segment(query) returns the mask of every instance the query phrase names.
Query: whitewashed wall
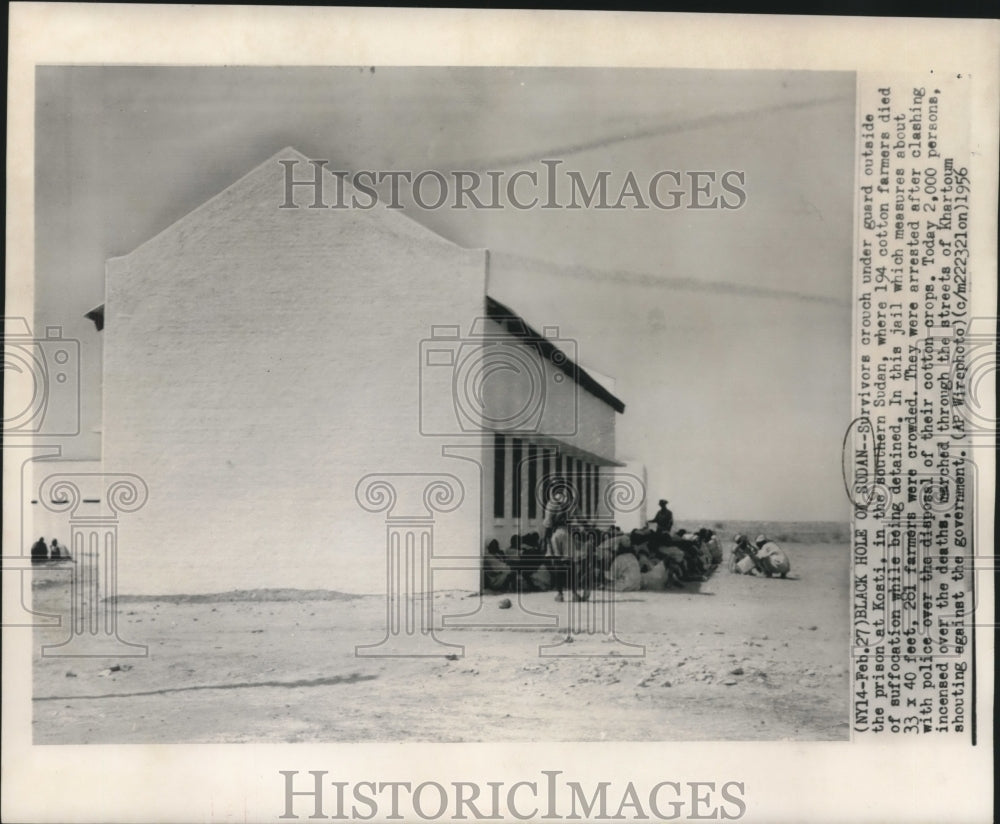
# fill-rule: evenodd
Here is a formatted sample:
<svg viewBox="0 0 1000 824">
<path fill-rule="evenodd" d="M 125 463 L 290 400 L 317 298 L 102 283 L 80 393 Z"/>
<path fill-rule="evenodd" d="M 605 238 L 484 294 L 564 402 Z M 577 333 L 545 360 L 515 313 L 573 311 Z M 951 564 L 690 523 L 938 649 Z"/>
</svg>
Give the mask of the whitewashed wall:
<svg viewBox="0 0 1000 824">
<path fill-rule="evenodd" d="M 514 348 L 537 367 L 539 377 L 537 424 L 530 431 L 551 436 L 563 443 L 612 462 L 615 454 L 615 411 L 604 401 L 595 396 L 554 366 L 549 360 L 540 356 L 532 347 L 518 343 L 496 321 L 490 320 L 485 324 L 485 338 L 511 341 L 507 348 Z M 530 413 L 536 406 L 526 395 L 531 384 L 514 370 L 496 371 L 488 383 L 485 399 L 490 417 L 513 422 L 537 420 Z M 556 339 L 552 341 L 572 358 L 576 356 L 575 342 Z"/>
<path fill-rule="evenodd" d="M 626 532 L 646 526 L 649 513 L 657 508 L 655 493 L 649 490 L 646 467 L 643 463 L 633 460 L 623 460 L 624 466 L 611 470 L 603 479 L 605 484 L 615 483 L 619 486 L 617 494 L 613 490 L 609 496 L 615 507 L 615 519 L 618 526 Z"/>
<path fill-rule="evenodd" d="M 502 325 L 491 319 L 482 326 L 483 341 L 497 341 L 500 352 L 492 362 L 507 361 L 512 368 L 492 371 L 483 392 L 489 420 L 505 422 L 520 429 L 515 435 L 500 425 L 495 430 L 521 439 L 526 457 L 528 444 L 557 449 L 560 453 L 602 467 L 603 483 L 607 482 L 615 457 L 615 410 L 573 380 L 530 346 L 510 335 Z M 513 517 L 510 501 L 514 472 L 510 436 L 507 440 L 505 464 L 506 514 L 503 518 L 494 516 L 494 457 L 491 435 L 484 450 L 483 507 L 483 530 L 485 538 L 495 538 L 505 547 L 511 535 L 542 530 L 543 507 L 537 506 L 534 518 L 530 517 L 529 498 L 532 494 L 526 469 L 522 469 L 520 517 Z M 574 342 L 554 338 L 553 342 L 572 360 L 577 356 Z M 488 355 L 484 357 L 484 370 L 489 368 L 491 360 Z"/>
<path fill-rule="evenodd" d="M 477 483 L 471 464 L 441 458 L 441 441 L 419 435 L 419 346 L 434 324 L 467 324 L 482 313 L 485 282 L 484 252 L 459 248 L 396 211 L 282 209 L 284 169 L 277 160 L 299 158 L 298 179 L 311 174 L 305 158 L 287 149 L 126 257 L 108 261 L 104 360 L 104 465 L 143 476 L 150 489 L 147 505 L 121 522 L 121 592 L 208 592 L 254 587 L 327 588 L 361 593 L 384 590 L 384 517 L 363 511 L 355 500 L 355 482 L 370 472 L 451 472 L 468 485 Z M 443 553 L 479 551 L 478 499 L 473 487 L 460 510 L 437 518 L 436 545 Z M 424 393 L 451 404 L 451 378 L 444 370 L 426 378 Z M 448 579 L 450 584 L 476 588 L 479 574 L 473 571 Z M 311 203 L 310 192 L 298 190 L 299 203 Z"/>
<path fill-rule="evenodd" d="M 105 513 L 106 497 L 105 481 L 100 461 L 46 460 L 31 461 L 24 466 L 24 478 L 21 510 L 22 514 L 24 552 L 28 552 L 31 543 L 43 536 L 49 546 L 53 537 L 66 547 L 70 544 L 71 527 L 70 523 L 71 513 L 60 506 L 47 505 L 41 488 L 48 479 L 57 477 L 69 479 L 79 492 L 79 503 L 71 515 L 77 518 L 96 517 Z"/>
</svg>

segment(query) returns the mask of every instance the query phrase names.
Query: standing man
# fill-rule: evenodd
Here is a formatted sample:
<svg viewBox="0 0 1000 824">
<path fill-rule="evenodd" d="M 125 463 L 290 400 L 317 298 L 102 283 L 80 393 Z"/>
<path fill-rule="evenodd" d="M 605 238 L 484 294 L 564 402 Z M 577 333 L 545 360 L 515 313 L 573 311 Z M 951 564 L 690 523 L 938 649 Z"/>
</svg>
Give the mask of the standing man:
<svg viewBox="0 0 1000 824">
<path fill-rule="evenodd" d="M 657 533 L 668 535 L 672 534 L 674 519 L 672 512 L 667 507 L 668 501 L 662 498 L 658 503 L 659 509 L 652 522 L 656 524 Z"/>
<path fill-rule="evenodd" d="M 671 560 L 675 561 L 673 554 L 664 551 L 668 548 L 675 547 L 680 550 L 672 534 L 674 519 L 672 512 L 667 508 L 668 500 L 662 499 L 658 502 L 659 510 L 650 522 L 655 524 L 656 530 L 649 540 L 650 550 L 667 564 L 669 555 Z M 680 560 L 679 564 L 683 575 L 687 574 L 686 563 Z M 684 553 L 679 551 L 680 557 L 684 558 Z"/>
<path fill-rule="evenodd" d="M 543 522 L 544 534 L 542 540 L 543 554 L 550 549 L 552 535 L 556 529 L 566 524 L 566 501 L 563 493 L 558 492 L 556 488 L 550 488 L 547 495 L 543 513 Z"/>
</svg>

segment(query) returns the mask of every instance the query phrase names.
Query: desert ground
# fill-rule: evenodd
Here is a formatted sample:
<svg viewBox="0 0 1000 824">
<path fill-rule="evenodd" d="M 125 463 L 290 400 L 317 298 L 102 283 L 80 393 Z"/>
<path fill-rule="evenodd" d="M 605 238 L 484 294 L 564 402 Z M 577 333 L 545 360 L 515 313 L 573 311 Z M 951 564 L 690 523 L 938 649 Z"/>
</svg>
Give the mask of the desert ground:
<svg viewBox="0 0 1000 824">
<path fill-rule="evenodd" d="M 788 543 L 783 544 L 793 564 L 788 580 L 733 575 L 723 564 L 708 581 L 662 592 L 629 592 L 615 595 L 614 612 L 618 642 L 601 632 L 567 632 L 561 625 L 575 605 L 555 603 L 551 592 L 525 594 L 525 609 L 553 616 L 547 626 L 503 628 L 490 625 L 520 611 L 499 609 L 503 597 L 448 590 L 432 595 L 435 612 L 476 612 L 478 626 L 438 629 L 442 655 L 424 658 L 356 657 L 355 645 L 378 643 L 386 634 L 385 595 L 349 595 L 328 591 L 257 590 L 205 596 L 119 597 L 117 604 L 120 637 L 149 646 L 146 658 L 66 658 L 41 656 L 41 647 L 67 638 L 67 626 L 35 629 L 32 730 L 36 744 L 429 741 L 831 740 L 848 738 L 849 556 L 847 543 Z M 66 569 L 42 569 L 32 572 L 35 610 L 67 615 L 70 591 Z M 592 597 L 597 608 L 608 594 L 598 591 Z"/>
</svg>

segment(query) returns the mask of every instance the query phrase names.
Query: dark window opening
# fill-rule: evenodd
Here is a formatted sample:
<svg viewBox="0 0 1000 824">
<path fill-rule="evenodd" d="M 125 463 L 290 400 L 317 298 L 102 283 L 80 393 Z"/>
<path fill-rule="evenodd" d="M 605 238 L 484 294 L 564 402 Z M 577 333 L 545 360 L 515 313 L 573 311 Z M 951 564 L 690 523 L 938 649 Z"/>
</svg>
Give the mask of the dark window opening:
<svg viewBox="0 0 1000 824">
<path fill-rule="evenodd" d="M 522 474 L 523 470 L 522 455 L 522 441 L 516 438 L 512 440 L 512 482 L 511 486 L 512 492 L 512 518 L 521 518 L 522 506 L 521 496 L 522 488 Z"/>
<path fill-rule="evenodd" d="M 528 448 L 528 519 L 535 519 L 537 516 L 537 496 L 538 474 L 538 454 L 536 445 L 532 444 Z"/>
<path fill-rule="evenodd" d="M 493 510 L 495 518 L 503 518 L 505 510 L 505 455 L 506 447 L 504 435 L 494 434 L 494 469 Z"/>
<path fill-rule="evenodd" d="M 601 514 L 599 505 L 600 497 L 600 467 L 595 465 L 593 468 L 593 476 L 592 480 L 593 488 L 593 511 L 596 517 Z"/>
<path fill-rule="evenodd" d="M 586 516 L 587 503 L 585 475 L 586 469 L 584 462 L 578 459 L 576 462 L 575 481 L 575 486 L 577 493 L 577 498 L 578 504 L 577 509 L 577 513 L 581 518 Z"/>
<path fill-rule="evenodd" d="M 584 479 L 586 490 L 586 513 L 589 519 L 593 514 L 593 486 L 592 482 L 593 474 L 593 467 L 588 462 L 585 466 L 585 474 Z"/>
</svg>

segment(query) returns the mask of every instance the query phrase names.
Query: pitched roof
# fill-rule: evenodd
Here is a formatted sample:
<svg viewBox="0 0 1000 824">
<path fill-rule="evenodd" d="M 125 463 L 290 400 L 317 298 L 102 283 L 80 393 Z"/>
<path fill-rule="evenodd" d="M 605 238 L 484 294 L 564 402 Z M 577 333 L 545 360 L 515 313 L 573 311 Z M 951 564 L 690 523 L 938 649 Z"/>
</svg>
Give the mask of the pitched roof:
<svg viewBox="0 0 1000 824">
<path fill-rule="evenodd" d="M 538 333 L 521 317 L 508 307 L 487 295 L 485 300 L 487 317 L 502 325 L 507 332 L 535 348 L 541 356 L 546 358 L 558 369 L 570 377 L 579 385 L 591 394 L 606 403 L 619 413 L 624 413 L 625 404 L 602 385 L 585 370 L 569 358 L 551 341 Z"/>
<path fill-rule="evenodd" d="M 195 223 L 207 212 L 221 204 L 223 208 L 242 197 L 242 192 L 261 181 L 267 181 L 271 175 L 282 184 L 287 174 L 294 176 L 294 167 L 283 167 L 278 171 L 280 161 L 308 164 L 314 162 L 292 146 L 286 146 L 247 172 L 211 197 L 196 206 L 127 253 L 109 259 L 127 258 L 152 245 L 160 238 Z M 402 209 L 391 208 L 377 193 L 372 207 L 358 210 L 374 219 L 380 220 L 398 232 L 471 251 L 416 219 Z M 324 191 L 331 197 L 335 191 L 342 190 L 342 197 L 345 203 L 358 191 L 352 184 L 350 177 L 337 177 L 326 164 L 326 160 L 314 159 L 321 169 L 320 180 Z"/>
</svg>

